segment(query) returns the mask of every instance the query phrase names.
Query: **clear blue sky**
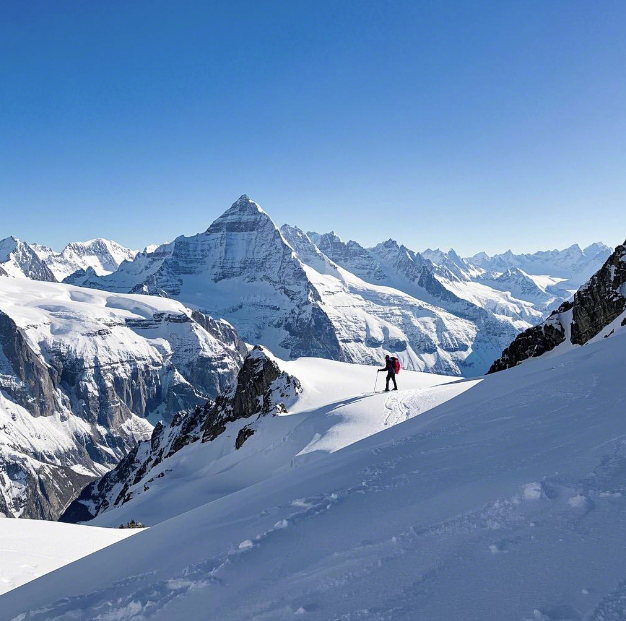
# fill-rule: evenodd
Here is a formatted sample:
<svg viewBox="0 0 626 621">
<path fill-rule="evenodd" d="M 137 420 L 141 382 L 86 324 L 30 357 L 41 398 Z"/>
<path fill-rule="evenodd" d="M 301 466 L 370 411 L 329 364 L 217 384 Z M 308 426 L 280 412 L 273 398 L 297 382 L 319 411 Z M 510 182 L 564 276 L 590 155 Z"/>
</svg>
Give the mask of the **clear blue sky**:
<svg viewBox="0 0 626 621">
<path fill-rule="evenodd" d="M 62 0 L 4 0 L 0 14 L 0 238 L 10 234 L 58 247 L 69 241 L 104 236 L 135 248 L 203 230 L 243 192 L 259 202 L 278 224 L 290 222 L 306 230 L 330 231 L 369 244 L 392 237 L 416 249 L 452 246 L 462 253 L 529 250 L 602 240 L 613 245 L 626 239 L 626 0 L 312 0 L 308 1 Z"/>
</svg>

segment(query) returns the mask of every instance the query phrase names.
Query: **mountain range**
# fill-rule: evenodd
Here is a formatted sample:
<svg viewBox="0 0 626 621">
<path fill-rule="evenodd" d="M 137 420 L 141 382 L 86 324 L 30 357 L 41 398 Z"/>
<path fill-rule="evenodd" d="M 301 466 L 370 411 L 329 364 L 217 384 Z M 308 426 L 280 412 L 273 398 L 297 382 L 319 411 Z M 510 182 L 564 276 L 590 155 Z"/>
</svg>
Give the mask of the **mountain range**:
<svg viewBox="0 0 626 621">
<path fill-rule="evenodd" d="M 190 237 L 180 236 L 172 242 L 137 254 L 133 260 L 125 260 L 112 274 L 100 275 L 93 268 L 77 271 L 65 280 L 71 284 L 117 292 L 150 294 L 174 298 L 209 315 L 229 320 L 246 342 L 263 344 L 282 359 L 309 355 L 372 365 L 381 359 L 384 350 L 396 353 L 406 368 L 461 375 L 482 375 L 518 332 L 541 321 L 552 308 L 571 295 L 569 289 L 557 286 L 564 278 L 547 275 L 531 276 L 518 267 L 503 273 L 489 272 L 460 258 L 455 252 L 427 251 L 424 256 L 390 240 L 368 250 L 355 242 L 345 243 L 333 234 L 306 234 L 296 227 L 286 225 L 279 229 L 257 204 L 244 195 L 204 232 Z M 571 279 L 584 261 L 590 270 L 599 267 L 611 249 L 597 245 L 573 259 Z M 560 274 L 564 274 L 566 259 L 560 259 Z"/>
<path fill-rule="evenodd" d="M 244 195 L 202 233 L 136 252 L 104 239 L 69 244 L 61 253 L 11 237 L 0 242 L 0 461 L 0 512 L 10 516 L 59 518 L 88 482 L 104 474 L 132 451 L 137 441 L 148 438 L 156 421 L 171 422 L 179 413 L 207 407 L 235 381 L 250 345 L 259 344 L 283 361 L 311 357 L 368 365 L 379 364 L 386 351 L 398 356 L 404 369 L 455 376 L 478 376 L 487 371 L 521 332 L 541 323 L 552 309 L 567 299 L 581 272 L 599 268 L 611 252 L 602 245 L 524 255 L 481 255 L 465 260 L 452 250 L 415 252 L 391 239 L 368 249 L 353 241 L 343 242 L 335 233 L 307 233 L 292 225 L 277 227 L 260 206 Z"/>
<path fill-rule="evenodd" d="M 390 239 L 370 249 L 331 233 L 305 232 L 290 224 L 278 228 L 257 204 L 244 195 L 202 233 L 135 253 L 101 240 L 68 246 L 61 254 L 11 238 L 0 242 L 0 515 L 150 529 L 122 538 L 96 529 L 89 545 L 82 527 L 66 523 L 53 530 L 29 519 L 0 569 L 1 584 L 15 586 L 88 553 L 95 553 L 0 598 L 1 619 L 206 619 L 358 619 L 447 619 L 462 616 L 485 619 L 618 619 L 623 608 L 623 497 L 626 490 L 622 384 L 626 330 L 626 243 L 612 250 L 600 244 L 532 254 L 461 257 L 453 250 L 416 252 Z M 376 363 L 390 350 L 401 359 L 400 391 L 381 395 Z M 46 562 L 39 568 L 40 543 L 56 531 L 71 551 L 62 555 L 45 544 Z M 511 587 L 524 575 L 524 588 Z"/>
</svg>

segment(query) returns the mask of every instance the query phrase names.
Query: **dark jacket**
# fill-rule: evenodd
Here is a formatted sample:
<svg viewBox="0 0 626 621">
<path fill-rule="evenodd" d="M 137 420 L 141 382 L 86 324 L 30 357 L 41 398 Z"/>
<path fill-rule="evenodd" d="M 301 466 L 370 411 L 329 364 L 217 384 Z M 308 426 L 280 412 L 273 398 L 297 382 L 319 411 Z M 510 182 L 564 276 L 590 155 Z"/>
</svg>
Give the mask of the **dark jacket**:
<svg viewBox="0 0 626 621">
<path fill-rule="evenodd" d="M 395 375 L 395 368 L 393 360 L 391 358 L 387 360 L 386 361 L 386 366 L 383 368 L 378 371 L 386 371 L 391 374 Z"/>
</svg>

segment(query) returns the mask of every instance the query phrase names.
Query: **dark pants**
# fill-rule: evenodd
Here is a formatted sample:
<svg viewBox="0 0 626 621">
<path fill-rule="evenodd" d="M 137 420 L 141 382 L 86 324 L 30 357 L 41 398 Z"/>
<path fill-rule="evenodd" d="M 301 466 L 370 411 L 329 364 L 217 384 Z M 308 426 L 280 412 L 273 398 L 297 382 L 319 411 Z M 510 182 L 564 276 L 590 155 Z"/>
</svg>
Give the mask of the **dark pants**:
<svg viewBox="0 0 626 621">
<path fill-rule="evenodd" d="M 389 383 L 391 379 L 393 381 L 394 389 L 398 390 L 397 389 L 397 386 L 395 377 L 396 375 L 394 371 L 390 370 L 389 370 L 386 377 L 386 389 L 388 392 L 389 388 Z"/>
</svg>

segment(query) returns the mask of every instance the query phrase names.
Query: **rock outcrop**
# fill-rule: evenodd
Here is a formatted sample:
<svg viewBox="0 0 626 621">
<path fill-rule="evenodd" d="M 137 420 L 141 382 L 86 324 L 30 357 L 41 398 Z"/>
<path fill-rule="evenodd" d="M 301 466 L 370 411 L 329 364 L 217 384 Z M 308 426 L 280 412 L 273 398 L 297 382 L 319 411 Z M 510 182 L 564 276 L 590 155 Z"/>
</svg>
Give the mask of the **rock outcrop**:
<svg viewBox="0 0 626 621">
<path fill-rule="evenodd" d="M 192 410 L 178 413 L 169 424 L 157 424 L 150 439 L 139 444 L 111 471 L 98 480 L 89 484 L 68 508 L 60 520 L 70 522 L 87 521 L 102 512 L 125 503 L 138 494 L 148 491 L 151 481 L 151 470 L 188 445 L 197 442 L 212 442 L 222 435 L 230 425 L 243 420 L 252 420 L 237 431 L 233 448 L 238 451 L 255 431 L 255 422 L 261 417 L 285 412 L 301 391 L 300 381 L 280 369 L 269 353 L 261 347 L 255 346 L 244 361 L 233 386 L 214 401 L 210 401 Z M 168 476 L 165 468 L 158 476 Z"/>
</svg>

